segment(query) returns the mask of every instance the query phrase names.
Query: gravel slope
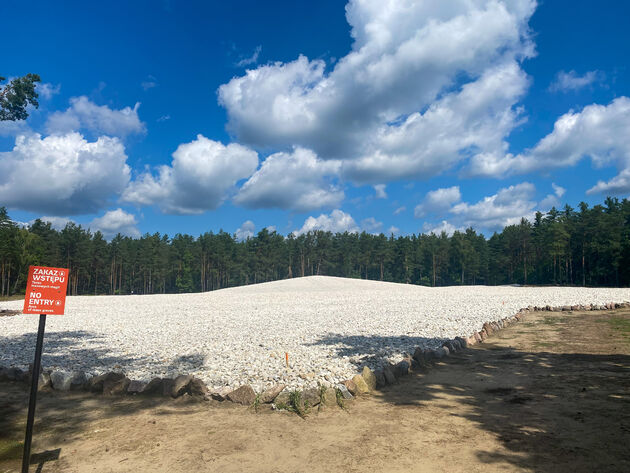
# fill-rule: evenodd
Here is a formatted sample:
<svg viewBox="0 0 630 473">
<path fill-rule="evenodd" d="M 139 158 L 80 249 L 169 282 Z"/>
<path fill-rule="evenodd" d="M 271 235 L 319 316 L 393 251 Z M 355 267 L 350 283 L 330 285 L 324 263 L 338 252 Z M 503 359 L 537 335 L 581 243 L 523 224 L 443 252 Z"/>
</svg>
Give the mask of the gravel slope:
<svg viewBox="0 0 630 473">
<path fill-rule="evenodd" d="M 542 288 L 467 286 L 432 288 L 400 284 L 320 276 L 314 276 L 195 294 L 132 296 L 90 296 L 68 297 L 65 316 L 48 316 L 42 366 L 48 369 L 81 370 L 93 375 L 121 367 L 130 378 L 146 380 L 156 376 L 169 377 L 178 374 L 194 374 L 215 388 L 249 383 L 258 390 L 280 381 L 292 386 L 313 386 L 319 381 L 334 382 L 349 378 L 365 363 L 375 369 L 385 359 L 396 361 L 417 346 L 437 347 L 441 339 L 469 335 L 487 321 L 493 321 L 513 314 L 527 306 L 595 304 L 630 301 L 630 289 Z M 0 365 L 26 368 L 33 358 L 38 317 L 29 315 L 0 317 Z M 0 302 L 0 309 L 21 309 L 22 301 Z M 285 352 L 289 353 L 289 370 L 285 365 Z"/>
</svg>

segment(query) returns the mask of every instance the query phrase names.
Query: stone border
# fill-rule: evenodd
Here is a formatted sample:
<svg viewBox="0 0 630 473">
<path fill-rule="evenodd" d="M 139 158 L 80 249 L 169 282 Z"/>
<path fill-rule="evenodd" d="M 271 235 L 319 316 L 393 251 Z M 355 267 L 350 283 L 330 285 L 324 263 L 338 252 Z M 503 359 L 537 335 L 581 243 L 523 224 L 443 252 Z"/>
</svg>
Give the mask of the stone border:
<svg viewBox="0 0 630 473">
<path fill-rule="evenodd" d="M 114 371 L 88 378 L 85 373 L 78 371 L 41 371 L 39 379 L 39 390 L 84 391 L 109 396 L 126 395 L 155 396 L 175 398 L 187 397 L 199 400 L 227 401 L 243 405 L 256 407 L 261 404 L 271 404 L 274 409 L 290 409 L 300 414 L 317 405 L 338 405 L 342 407 L 344 401 L 396 383 L 401 378 L 420 368 L 427 368 L 433 363 L 478 343 L 482 343 L 492 334 L 523 319 L 528 313 L 540 311 L 552 311 L 556 312 L 610 310 L 630 307 L 630 302 L 610 303 L 602 305 L 547 306 L 543 307 L 531 306 L 519 310 L 515 315 L 491 322 L 485 322 L 480 330 L 465 338 L 457 337 L 444 341 L 441 347 L 430 349 L 417 347 L 412 355 L 395 364 L 389 363 L 374 372 L 366 365 L 360 374 L 330 388 L 324 387 L 288 392 L 282 383 L 257 394 L 250 385 L 244 385 L 234 390 L 228 388 L 212 391 L 200 379 L 190 375 L 181 375 L 174 378 L 155 378 L 148 382 L 128 379 L 123 372 Z M 32 367 L 27 372 L 17 368 L 0 368 L 0 381 L 14 381 L 30 383 Z"/>
</svg>

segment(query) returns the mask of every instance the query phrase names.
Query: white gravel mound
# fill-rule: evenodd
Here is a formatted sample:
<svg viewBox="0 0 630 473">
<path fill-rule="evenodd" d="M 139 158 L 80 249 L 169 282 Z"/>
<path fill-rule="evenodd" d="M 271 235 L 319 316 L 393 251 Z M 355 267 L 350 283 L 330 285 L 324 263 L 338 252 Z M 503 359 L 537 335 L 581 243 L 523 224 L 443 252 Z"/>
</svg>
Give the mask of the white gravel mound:
<svg viewBox="0 0 630 473">
<path fill-rule="evenodd" d="M 42 365 L 47 369 L 83 370 L 90 375 L 121 368 L 130 378 L 144 380 L 190 373 L 204 380 L 209 387 L 238 386 L 249 382 L 257 391 L 278 382 L 285 382 L 291 387 L 316 385 L 318 381 L 332 383 L 351 378 L 363 364 L 375 368 L 385 360 L 396 361 L 419 346 L 436 347 L 443 338 L 469 335 L 487 321 L 494 321 L 513 314 L 527 306 L 597 304 L 630 301 L 630 289 L 547 288 L 467 286 L 432 288 L 392 283 L 321 276 L 313 276 L 195 294 L 130 296 L 90 296 L 68 297 L 65 316 L 48 316 Z M 0 365 L 27 368 L 33 357 L 38 316 L 21 315 L 0 317 Z M 0 309 L 22 309 L 22 301 L 0 302 Z M 285 364 L 285 353 L 289 353 L 289 369 Z"/>
</svg>

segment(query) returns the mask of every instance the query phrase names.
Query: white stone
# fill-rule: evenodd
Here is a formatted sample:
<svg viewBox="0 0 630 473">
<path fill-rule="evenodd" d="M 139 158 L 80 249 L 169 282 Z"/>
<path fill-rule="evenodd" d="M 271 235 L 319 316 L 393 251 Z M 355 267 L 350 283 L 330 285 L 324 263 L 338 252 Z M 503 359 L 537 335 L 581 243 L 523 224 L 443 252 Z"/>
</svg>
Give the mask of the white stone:
<svg viewBox="0 0 630 473">
<path fill-rule="evenodd" d="M 210 389 L 228 386 L 235 388 L 248 383 L 264 389 L 280 382 L 287 384 L 287 389 L 316 385 L 317 381 L 333 383 L 352 378 L 366 363 L 374 370 L 384 362 L 397 363 L 417 347 L 434 348 L 441 346 L 441 340 L 467 336 L 480 329 L 485 321 L 497 321 L 529 306 L 599 305 L 630 300 L 630 289 L 487 286 L 463 286 L 435 288 L 353 279 L 314 276 L 194 294 L 132 296 L 80 296 L 67 298 L 66 316 L 48 316 L 42 364 L 45 370 L 84 371 L 94 375 L 122 369 L 129 378 L 146 381 L 156 377 L 174 377 L 180 374 L 193 374 L 203 380 Z M 37 330 L 37 317 L 21 315 L 0 318 L 0 365 L 28 369 L 34 347 L 32 336 Z M 21 309 L 23 301 L 0 302 L 0 309 Z M 299 373 L 317 373 L 313 379 L 301 379 Z M 289 368 L 286 368 L 285 353 L 289 353 Z"/>
</svg>

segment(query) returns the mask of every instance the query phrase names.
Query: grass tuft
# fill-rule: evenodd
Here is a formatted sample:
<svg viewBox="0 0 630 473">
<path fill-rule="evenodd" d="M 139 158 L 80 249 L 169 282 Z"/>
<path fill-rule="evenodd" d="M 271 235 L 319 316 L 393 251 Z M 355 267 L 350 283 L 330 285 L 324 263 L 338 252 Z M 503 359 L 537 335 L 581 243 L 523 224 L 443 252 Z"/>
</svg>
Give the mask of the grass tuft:
<svg viewBox="0 0 630 473">
<path fill-rule="evenodd" d="M 345 410 L 345 406 L 344 399 L 342 391 L 338 388 L 335 388 L 336 394 L 336 398 L 337 404 L 341 409 Z"/>
<path fill-rule="evenodd" d="M 21 459 L 23 452 L 23 443 L 20 441 L 5 439 L 0 438 L 0 461 L 12 460 Z"/>
<path fill-rule="evenodd" d="M 295 390 L 289 393 L 289 410 L 296 413 L 299 417 L 305 418 L 309 410 L 309 406 L 308 401 L 303 401 L 302 396 L 302 392 L 298 390 Z"/>
<path fill-rule="evenodd" d="M 325 402 L 325 395 L 327 391 L 327 387 L 326 386 L 319 383 L 318 382 L 319 388 L 319 402 L 318 411 L 321 410 Z"/>
<path fill-rule="evenodd" d="M 261 398 L 262 394 L 261 393 L 257 393 L 254 401 L 252 405 L 253 408 L 256 413 L 258 413 L 261 403 Z"/>
</svg>

